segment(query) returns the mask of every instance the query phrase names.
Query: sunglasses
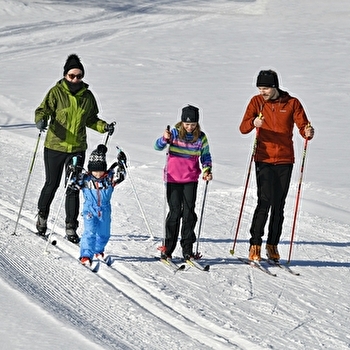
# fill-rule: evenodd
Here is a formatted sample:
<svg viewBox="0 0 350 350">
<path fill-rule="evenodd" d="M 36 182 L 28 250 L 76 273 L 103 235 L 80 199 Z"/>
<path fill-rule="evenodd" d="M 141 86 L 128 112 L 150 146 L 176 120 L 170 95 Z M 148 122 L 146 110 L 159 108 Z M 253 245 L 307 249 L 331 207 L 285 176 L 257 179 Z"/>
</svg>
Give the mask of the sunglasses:
<svg viewBox="0 0 350 350">
<path fill-rule="evenodd" d="M 76 77 L 79 81 L 80 80 L 84 77 L 83 76 L 82 74 L 76 74 L 78 75 L 72 74 L 68 74 L 68 77 L 72 80 L 74 80 Z"/>
</svg>

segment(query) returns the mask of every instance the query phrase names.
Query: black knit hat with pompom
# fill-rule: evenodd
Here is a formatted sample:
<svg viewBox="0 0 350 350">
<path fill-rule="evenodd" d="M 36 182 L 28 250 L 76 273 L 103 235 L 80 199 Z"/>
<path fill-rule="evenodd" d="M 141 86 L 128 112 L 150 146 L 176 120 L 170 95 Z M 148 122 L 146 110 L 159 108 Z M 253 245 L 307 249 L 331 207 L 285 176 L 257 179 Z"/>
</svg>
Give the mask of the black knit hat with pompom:
<svg viewBox="0 0 350 350">
<path fill-rule="evenodd" d="M 100 144 L 91 154 L 89 158 L 88 167 L 89 172 L 96 171 L 106 171 L 107 169 L 106 156 L 107 148 L 104 144 Z"/>
<path fill-rule="evenodd" d="M 69 55 L 64 66 L 63 76 L 65 76 L 68 72 L 70 70 L 76 68 L 81 70 L 82 72 L 83 77 L 85 74 L 84 68 L 81 62 L 79 57 L 75 54 L 70 54 L 72 55 Z"/>
</svg>

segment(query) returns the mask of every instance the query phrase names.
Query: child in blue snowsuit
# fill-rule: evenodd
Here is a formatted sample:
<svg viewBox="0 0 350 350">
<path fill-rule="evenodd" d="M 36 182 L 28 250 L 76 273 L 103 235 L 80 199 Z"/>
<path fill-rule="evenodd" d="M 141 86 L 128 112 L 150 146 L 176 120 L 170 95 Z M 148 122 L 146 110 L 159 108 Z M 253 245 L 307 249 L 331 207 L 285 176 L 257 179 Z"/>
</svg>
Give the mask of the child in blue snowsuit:
<svg viewBox="0 0 350 350">
<path fill-rule="evenodd" d="M 82 214 L 84 222 L 84 230 L 80 242 L 80 262 L 85 265 L 91 265 L 94 255 L 98 258 L 103 258 L 105 247 L 108 242 L 110 237 L 111 217 L 111 204 L 110 202 L 112 194 L 116 185 L 124 181 L 126 174 L 125 170 L 126 164 L 126 157 L 123 151 L 118 154 L 118 162 L 114 163 L 111 168 L 107 170 L 106 155 L 107 147 L 101 143 L 90 155 L 88 165 L 88 172 L 81 175 L 77 181 L 76 186 L 83 191 L 84 201 Z"/>
</svg>

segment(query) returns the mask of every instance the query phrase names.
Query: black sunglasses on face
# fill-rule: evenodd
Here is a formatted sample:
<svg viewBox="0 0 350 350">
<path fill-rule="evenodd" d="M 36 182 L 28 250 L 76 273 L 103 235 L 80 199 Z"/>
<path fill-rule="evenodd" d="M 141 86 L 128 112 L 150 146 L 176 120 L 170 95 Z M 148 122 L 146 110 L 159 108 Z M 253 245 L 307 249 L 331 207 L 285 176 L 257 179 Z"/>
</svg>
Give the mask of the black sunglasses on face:
<svg viewBox="0 0 350 350">
<path fill-rule="evenodd" d="M 68 74 L 68 77 L 72 80 L 74 80 L 76 77 L 79 81 L 80 80 L 84 77 L 83 76 L 82 74 L 76 74 L 78 75 L 72 74 Z"/>
</svg>

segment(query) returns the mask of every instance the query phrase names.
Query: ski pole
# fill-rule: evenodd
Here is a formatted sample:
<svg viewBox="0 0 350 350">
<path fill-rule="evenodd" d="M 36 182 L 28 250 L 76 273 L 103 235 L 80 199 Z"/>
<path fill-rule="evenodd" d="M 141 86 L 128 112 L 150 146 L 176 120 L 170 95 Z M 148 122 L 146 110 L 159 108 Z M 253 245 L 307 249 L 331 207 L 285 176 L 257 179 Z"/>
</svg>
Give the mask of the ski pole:
<svg viewBox="0 0 350 350">
<path fill-rule="evenodd" d="M 241 206 L 238 219 L 233 245 L 231 250 L 230 251 L 230 252 L 233 256 L 234 253 L 241 221 L 244 205 L 248 186 L 250 178 L 251 170 L 253 161 L 256 153 L 258 140 L 259 132 L 259 128 L 256 128 L 256 136 L 254 140 L 252 153 L 251 156 L 247 173 L 245 186 L 241 204 Z M 262 114 L 260 113 L 258 117 L 258 118 L 262 118 Z"/>
<path fill-rule="evenodd" d="M 108 132 L 104 145 L 106 146 L 110 136 L 111 136 L 110 132 Z M 114 122 L 110 123 L 114 126 L 116 125 L 116 122 Z"/>
<path fill-rule="evenodd" d="M 157 249 L 164 253 L 166 249 L 165 243 L 166 235 L 166 226 L 167 206 L 167 187 L 168 167 L 168 161 L 169 153 L 170 141 L 168 141 L 168 145 L 166 153 L 166 158 L 164 170 L 164 195 L 163 214 L 163 230 L 162 245 L 159 247 Z M 170 131 L 170 125 L 167 125 L 167 131 L 171 132 Z"/>
<path fill-rule="evenodd" d="M 201 213 L 199 223 L 198 233 L 197 238 L 196 251 L 195 258 L 198 259 L 201 257 L 201 256 L 198 250 L 199 250 L 199 242 L 202 225 L 204 212 L 206 199 L 207 191 L 209 182 L 207 179 L 205 186 L 202 203 Z"/>
<path fill-rule="evenodd" d="M 296 199 L 295 206 L 293 222 L 292 229 L 290 245 L 288 258 L 287 263 L 289 264 L 291 260 L 291 256 L 292 248 L 293 243 L 297 217 L 299 204 L 300 200 L 301 189 L 303 176 L 305 162 L 306 156 L 307 146 L 308 142 L 308 138 L 306 138 L 304 144 L 303 154 L 302 159 L 300 174 L 298 186 Z"/>
<path fill-rule="evenodd" d="M 28 187 L 29 182 L 33 169 L 37 152 L 40 139 L 42 131 L 40 130 L 36 143 L 30 167 L 27 178 L 25 186 L 24 191 L 21 202 L 18 215 L 15 226 L 14 230 L 13 235 L 16 235 L 16 232 L 20 217 L 24 202 L 26 194 Z"/>
<path fill-rule="evenodd" d="M 47 237 L 47 242 L 45 247 L 44 254 L 45 254 L 49 253 L 48 248 L 51 242 L 51 238 L 53 233 L 54 233 L 55 229 L 59 214 L 61 210 L 62 205 L 65 198 L 68 187 L 73 174 L 73 171 L 70 173 L 66 184 L 64 190 L 55 219 L 51 230 L 48 236 Z M 77 164 L 77 158 L 78 157 L 74 156 L 72 158 L 72 164 L 75 168 Z"/>
<path fill-rule="evenodd" d="M 152 239 L 154 239 L 154 235 L 153 234 L 146 216 L 140 200 L 137 193 L 132 176 L 131 175 L 130 171 L 127 170 L 127 167 L 124 160 L 121 161 L 121 162 L 126 173 L 127 174 L 131 184 L 134 194 L 140 210 L 145 223 L 149 233 Z M 117 148 L 120 152 L 122 150 L 117 146 Z"/>
</svg>

